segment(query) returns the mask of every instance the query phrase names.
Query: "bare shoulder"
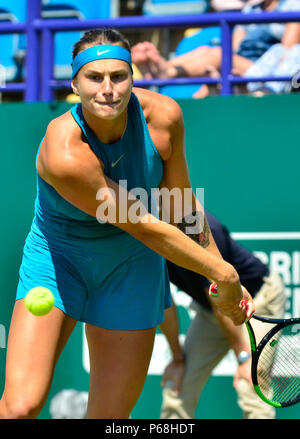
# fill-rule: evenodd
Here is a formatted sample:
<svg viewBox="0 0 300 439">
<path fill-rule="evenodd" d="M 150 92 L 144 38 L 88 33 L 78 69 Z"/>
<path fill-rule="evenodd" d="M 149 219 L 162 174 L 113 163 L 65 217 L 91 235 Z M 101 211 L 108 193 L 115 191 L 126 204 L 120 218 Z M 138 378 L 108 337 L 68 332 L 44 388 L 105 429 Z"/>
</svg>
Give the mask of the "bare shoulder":
<svg viewBox="0 0 300 439">
<path fill-rule="evenodd" d="M 162 128 L 170 128 L 174 125 L 183 123 L 183 118 L 182 111 L 178 103 L 170 97 L 157 93 L 153 91 L 139 88 L 134 88 L 133 91 L 139 100 L 143 109 L 144 114 L 147 122 L 151 124 L 151 126 Z"/>
<path fill-rule="evenodd" d="M 81 172 L 84 168 L 94 164 L 100 165 L 85 139 L 83 138 L 81 130 L 69 111 L 51 121 L 48 125 L 44 139 L 41 146 L 37 162 L 37 168 L 41 177 L 51 184 L 51 180 L 54 175 L 58 176 L 71 173 L 74 174 Z"/>
<path fill-rule="evenodd" d="M 182 112 L 178 103 L 169 97 L 160 94 L 149 90 L 140 89 L 135 89 L 133 90 L 141 104 L 152 140 L 164 161 L 169 160 L 173 153 L 184 148 L 184 125 Z"/>
<path fill-rule="evenodd" d="M 70 111 L 69 111 L 54 119 L 48 124 L 45 136 L 46 142 L 49 146 L 53 148 L 57 147 L 61 152 L 64 152 L 71 149 L 68 146 L 76 144 L 76 141 L 80 141 L 82 138 L 82 133 L 80 128 L 72 116 Z"/>
</svg>

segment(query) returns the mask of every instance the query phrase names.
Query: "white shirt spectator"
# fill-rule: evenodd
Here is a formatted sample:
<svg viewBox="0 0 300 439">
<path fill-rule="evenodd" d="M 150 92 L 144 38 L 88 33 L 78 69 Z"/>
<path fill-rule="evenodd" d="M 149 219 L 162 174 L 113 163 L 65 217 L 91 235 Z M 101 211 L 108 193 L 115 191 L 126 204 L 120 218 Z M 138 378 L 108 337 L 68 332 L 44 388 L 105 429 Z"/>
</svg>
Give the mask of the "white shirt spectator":
<svg viewBox="0 0 300 439">
<path fill-rule="evenodd" d="M 274 11 L 281 12 L 285 12 L 300 11 L 300 0 L 279 0 L 277 5 Z M 268 30 L 272 36 L 280 41 L 282 39 L 285 29 L 286 23 L 272 23 L 270 24 L 263 24 L 264 28 Z M 258 13 L 263 12 L 263 8 L 259 5 L 249 5 L 244 6 L 243 12 L 248 13 L 252 13 L 256 12 Z M 244 28 L 247 32 L 251 31 L 258 26 L 262 27 L 262 25 L 256 24 L 249 24 L 251 25 L 238 26 Z"/>
<path fill-rule="evenodd" d="M 234 11 L 232 10 L 240 11 L 248 5 L 256 5 L 262 3 L 263 0 L 211 0 L 210 4 L 213 9 L 217 12 L 228 11 Z"/>
</svg>

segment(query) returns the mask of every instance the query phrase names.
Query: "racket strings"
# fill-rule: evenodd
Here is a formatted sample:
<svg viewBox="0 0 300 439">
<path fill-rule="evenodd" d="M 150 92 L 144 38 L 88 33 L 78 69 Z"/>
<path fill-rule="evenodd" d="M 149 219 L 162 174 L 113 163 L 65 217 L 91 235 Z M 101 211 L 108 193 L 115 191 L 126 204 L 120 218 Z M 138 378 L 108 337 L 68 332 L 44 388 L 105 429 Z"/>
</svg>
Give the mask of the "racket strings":
<svg viewBox="0 0 300 439">
<path fill-rule="evenodd" d="M 268 399 L 282 403 L 292 400 L 300 394 L 300 329 L 299 325 L 290 325 L 277 333 L 268 342 L 264 347 L 260 355 L 258 363 L 257 372 L 258 383 L 261 390 Z"/>
</svg>

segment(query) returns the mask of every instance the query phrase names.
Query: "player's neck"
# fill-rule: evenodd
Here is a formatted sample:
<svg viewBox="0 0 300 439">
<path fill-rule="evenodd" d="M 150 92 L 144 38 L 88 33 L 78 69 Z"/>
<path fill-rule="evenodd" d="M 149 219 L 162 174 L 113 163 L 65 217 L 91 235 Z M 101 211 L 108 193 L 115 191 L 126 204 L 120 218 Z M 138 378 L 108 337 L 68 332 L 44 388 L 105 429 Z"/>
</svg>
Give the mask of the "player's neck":
<svg viewBox="0 0 300 439">
<path fill-rule="evenodd" d="M 84 117 L 87 123 L 92 130 L 100 141 L 105 144 L 111 144 L 116 142 L 122 138 L 126 130 L 127 124 L 127 110 L 114 119 L 101 119 L 89 113 L 84 113 Z"/>
</svg>

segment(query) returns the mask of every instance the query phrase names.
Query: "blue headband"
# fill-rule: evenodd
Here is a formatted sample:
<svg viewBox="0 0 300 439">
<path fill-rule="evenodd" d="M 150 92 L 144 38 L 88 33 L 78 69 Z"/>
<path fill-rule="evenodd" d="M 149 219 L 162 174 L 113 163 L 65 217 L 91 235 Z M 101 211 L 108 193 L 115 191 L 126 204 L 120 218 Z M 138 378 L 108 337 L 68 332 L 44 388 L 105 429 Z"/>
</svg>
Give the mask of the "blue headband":
<svg viewBox="0 0 300 439">
<path fill-rule="evenodd" d="M 117 59 L 122 60 L 128 63 L 132 72 L 131 60 L 131 56 L 130 52 L 126 49 L 120 46 L 116 45 L 96 45 L 98 46 L 93 46 L 79 53 L 74 59 L 72 65 L 72 80 L 80 69 L 86 64 L 93 61 L 103 59 Z"/>
</svg>

